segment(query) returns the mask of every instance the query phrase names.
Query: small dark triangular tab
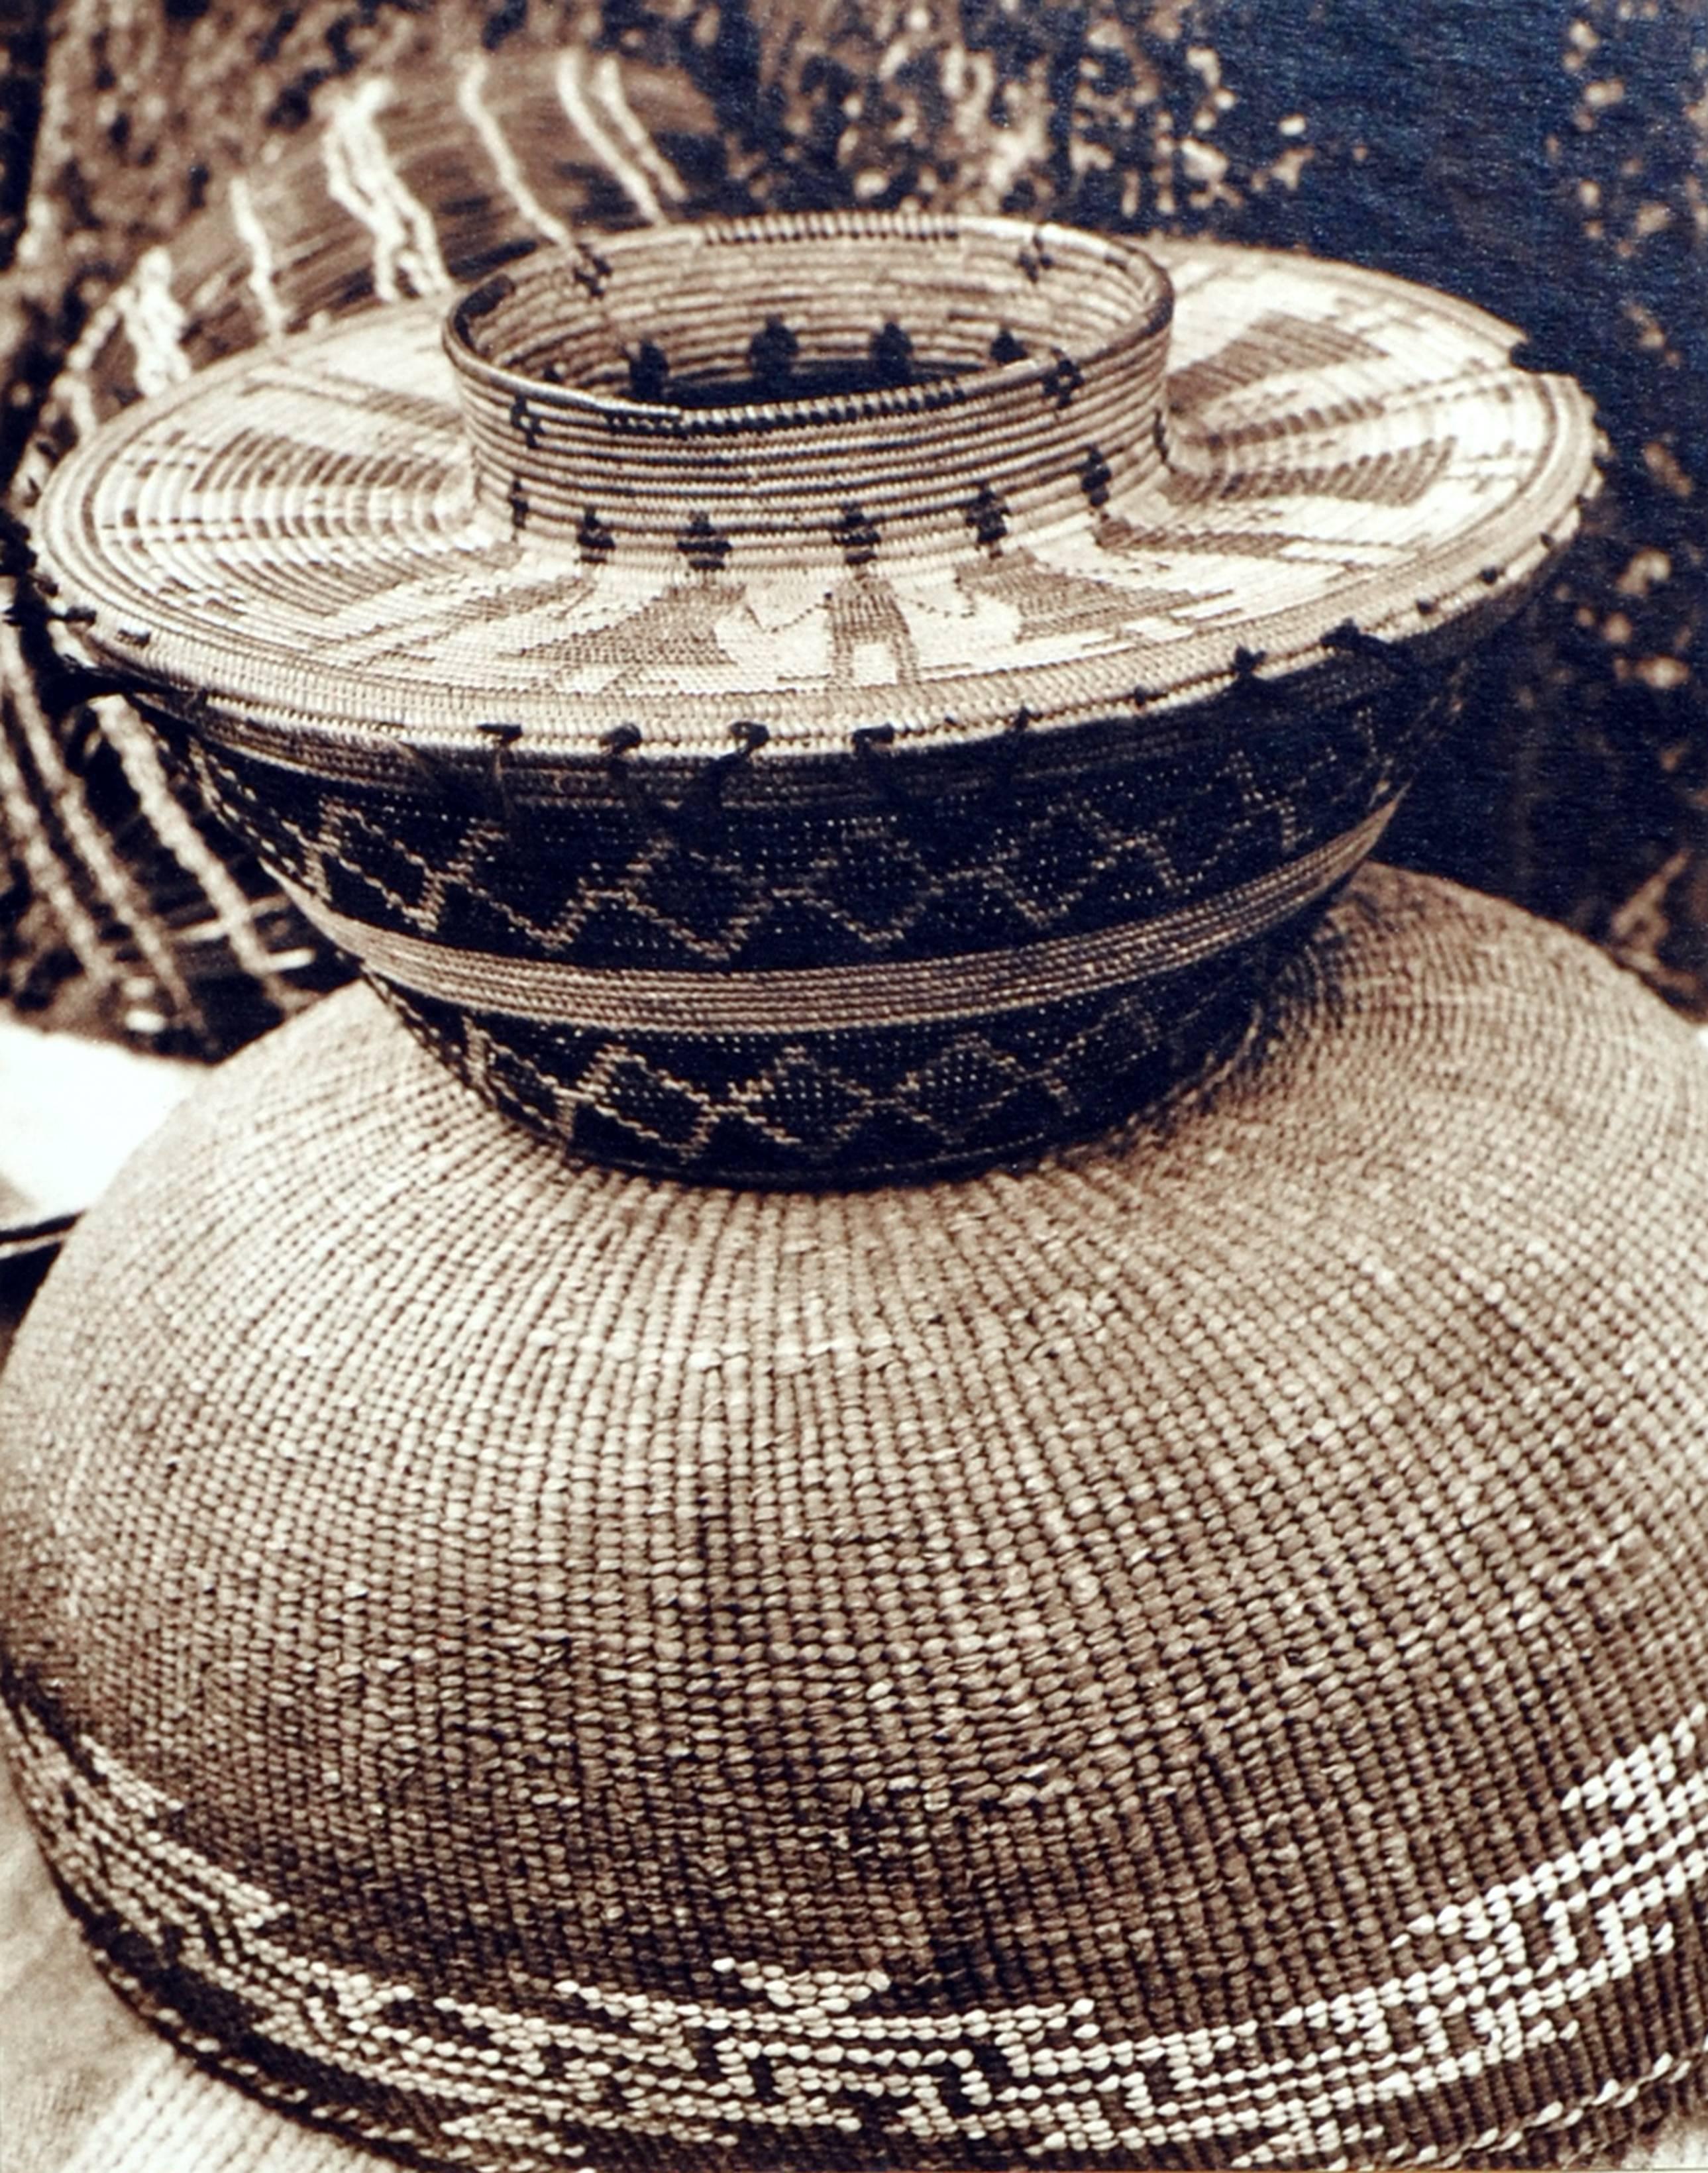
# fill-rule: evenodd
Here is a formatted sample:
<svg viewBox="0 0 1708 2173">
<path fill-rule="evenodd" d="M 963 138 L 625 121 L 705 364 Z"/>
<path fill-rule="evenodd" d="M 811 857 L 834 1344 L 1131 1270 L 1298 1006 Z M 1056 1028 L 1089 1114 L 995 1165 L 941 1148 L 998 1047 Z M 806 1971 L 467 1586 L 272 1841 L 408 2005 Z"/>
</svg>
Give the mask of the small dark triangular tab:
<svg viewBox="0 0 1708 2173">
<path fill-rule="evenodd" d="M 913 343 L 906 331 L 895 321 L 890 320 L 873 336 L 870 348 L 870 361 L 878 384 L 886 387 L 904 386 L 914 382 L 916 369 Z"/>
<path fill-rule="evenodd" d="M 1059 411 L 1065 411 L 1085 383 L 1083 370 L 1074 357 L 1064 350 L 1057 348 L 1054 364 L 1040 381 L 1041 389 L 1046 399 L 1053 402 Z"/>
<path fill-rule="evenodd" d="M 611 556 L 614 549 L 614 533 L 591 504 L 585 508 L 576 531 L 576 539 L 583 560 L 595 566 L 602 565 Z"/>
<path fill-rule="evenodd" d="M 1100 510 L 1107 502 L 1113 481 L 1112 470 L 1100 447 L 1094 443 L 1087 445 L 1077 473 L 1081 488 L 1089 504 Z"/>
<path fill-rule="evenodd" d="M 857 568 L 869 564 L 876 554 L 880 539 L 879 527 L 858 503 L 849 502 L 843 505 L 838 520 L 832 530 L 832 537 L 841 551 L 846 564 Z"/>
<path fill-rule="evenodd" d="M 654 341 L 645 340 L 627 362 L 630 396 L 637 401 L 655 405 L 665 399 L 670 375 L 669 360 L 662 349 Z"/>
<path fill-rule="evenodd" d="M 713 574 L 719 571 L 730 553 L 730 538 L 716 529 L 704 510 L 697 510 L 676 537 L 677 547 L 697 573 Z"/>
<path fill-rule="evenodd" d="M 791 384 L 800 344 L 795 333 L 780 316 L 771 315 L 750 342 L 747 353 L 749 371 L 756 391 L 762 397 L 773 398 L 786 396 Z"/>
<path fill-rule="evenodd" d="M 979 544 L 994 554 L 999 547 L 1008 531 L 1007 510 L 1003 501 L 987 482 L 982 481 L 975 495 L 964 510 L 964 517 Z"/>
</svg>

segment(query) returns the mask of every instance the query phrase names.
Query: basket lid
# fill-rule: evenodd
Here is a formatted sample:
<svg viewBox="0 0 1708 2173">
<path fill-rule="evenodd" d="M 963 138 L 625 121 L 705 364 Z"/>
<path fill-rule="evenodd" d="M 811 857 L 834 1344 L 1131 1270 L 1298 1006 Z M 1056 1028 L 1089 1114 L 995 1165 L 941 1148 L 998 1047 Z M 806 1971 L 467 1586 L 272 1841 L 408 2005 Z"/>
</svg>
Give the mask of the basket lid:
<svg viewBox="0 0 1708 2173">
<path fill-rule="evenodd" d="M 40 546 L 97 662 L 301 760 L 324 740 L 407 731 L 455 740 L 504 722 L 542 753 L 597 753 L 616 732 L 660 753 L 727 749 L 732 730 L 763 732 L 772 753 L 840 752 L 864 728 L 924 743 L 1199 703 L 1249 673 L 1285 677 L 1334 665 L 1343 630 L 1443 652 L 1510 607 L 1566 536 L 1592 472 L 1589 403 L 1571 381 L 1511 367 L 1514 332 L 1460 301 L 1347 265 L 1199 243 L 1154 246 L 1002 218 L 838 213 L 724 221 L 590 240 L 493 278 L 450 313 L 409 305 L 251 352 L 115 420 L 57 472 L 37 517 Z"/>
</svg>

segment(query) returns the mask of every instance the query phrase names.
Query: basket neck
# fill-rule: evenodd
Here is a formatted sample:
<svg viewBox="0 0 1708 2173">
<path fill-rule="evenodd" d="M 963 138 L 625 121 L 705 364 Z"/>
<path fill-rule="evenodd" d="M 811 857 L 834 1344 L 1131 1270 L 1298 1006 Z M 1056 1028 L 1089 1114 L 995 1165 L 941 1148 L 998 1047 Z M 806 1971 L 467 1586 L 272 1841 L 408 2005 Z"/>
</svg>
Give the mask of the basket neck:
<svg viewBox="0 0 1708 2173">
<path fill-rule="evenodd" d="M 1010 538 L 1086 517 L 1146 488 L 1163 464 L 1163 386 L 1172 297 L 1166 273 L 1134 246 L 1107 238 L 1010 222 L 849 215 L 722 223 L 602 239 L 493 279 L 452 310 L 445 332 L 475 466 L 477 500 L 494 523 L 597 567 L 619 555 L 658 558 L 706 578 L 756 562 L 839 570 L 877 558 L 994 552 Z"/>
</svg>

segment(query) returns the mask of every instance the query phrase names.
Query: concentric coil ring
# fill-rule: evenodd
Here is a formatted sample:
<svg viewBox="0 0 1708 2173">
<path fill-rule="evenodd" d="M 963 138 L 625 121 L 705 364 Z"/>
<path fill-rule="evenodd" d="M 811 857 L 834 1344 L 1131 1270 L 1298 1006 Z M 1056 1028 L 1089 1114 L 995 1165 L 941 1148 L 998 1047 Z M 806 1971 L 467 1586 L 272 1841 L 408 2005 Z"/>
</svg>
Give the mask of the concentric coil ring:
<svg viewBox="0 0 1708 2173">
<path fill-rule="evenodd" d="M 1139 491 L 1161 464 L 1162 385 L 1173 299 L 1167 275 L 1138 249 L 1107 237 L 1000 221 L 838 214 L 828 252 L 824 216 L 721 223 L 585 243 L 488 282 L 450 313 L 445 332 L 483 502 L 539 540 L 572 542 L 585 559 L 664 553 L 715 570 L 732 546 L 797 563 L 862 563 L 883 538 L 886 553 L 996 541 L 1011 519 L 1034 531 L 1086 511 L 1089 458 L 1097 503 Z"/>
</svg>

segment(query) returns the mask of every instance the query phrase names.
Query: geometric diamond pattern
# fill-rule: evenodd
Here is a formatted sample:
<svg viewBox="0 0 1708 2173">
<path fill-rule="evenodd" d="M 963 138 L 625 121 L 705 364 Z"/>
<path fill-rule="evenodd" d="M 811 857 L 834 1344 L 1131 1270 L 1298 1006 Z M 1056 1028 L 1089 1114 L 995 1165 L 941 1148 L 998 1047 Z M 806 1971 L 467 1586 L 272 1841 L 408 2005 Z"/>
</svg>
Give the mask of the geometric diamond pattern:
<svg viewBox="0 0 1708 2173">
<path fill-rule="evenodd" d="M 710 1183 L 843 1184 L 949 1176 L 1033 1156 L 1052 1146 L 1105 1129 L 1159 1098 L 1248 1034 L 1265 986 L 1326 908 L 1326 898 L 1233 954 L 1138 989 L 1038 1007 L 983 1026 L 930 1026 L 706 1042 L 658 1035 L 615 1036 L 466 1011 L 376 979 L 378 990 L 416 1036 L 506 1114 L 573 1152 L 644 1173 Z"/>
<path fill-rule="evenodd" d="M 591 770 L 582 797 L 502 806 L 440 758 L 407 789 L 346 785 L 193 741 L 183 751 L 203 791 L 277 869 L 339 913 L 376 928 L 484 951 L 597 967 L 764 969 L 920 958 L 1096 930 L 1228 889 L 1349 829 L 1407 782 L 1451 698 L 1406 686 L 1329 709 L 1280 714 L 1271 694 L 1255 719 L 1230 702 L 1198 712 L 1187 746 L 1139 729 L 1064 777 L 1039 734 L 1038 771 L 969 751 L 956 757 L 869 757 L 908 772 L 907 792 L 851 789 L 817 801 L 757 792 L 676 822 L 671 810 Z"/>
<path fill-rule="evenodd" d="M 199 736 L 185 751 L 205 794 L 279 871 L 334 911 L 367 926 L 471 952 L 608 971 L 707 973 L 921 962 L 1095 933 L 1209 902 L 1348 832 L 1400 790 L 1456 698 L 1454 685 L 1409 675 L 1332 708 L 1293 706 L 1270 687 L 1197 709 L 1184 726 L 1127 720 L 1094 733 L 1007 735 L 993 754 L 863 755 L 827 788 L 781 792 L 751 763 L 672 804 L 619 763 L 592 768 L 546 802 L 437 753 L 391 785 L 354 785 L 265 764 Z M 829 1183 L 941 1173 L 1028 1154 L 1116 1121 L 1192 1072 L 1249 1019 L 1258 980 L 1315 919 L 1319 903 L 1263 937 L 1177 971 L 1083 994 L 929 1023 L 882 1016 L 882 981 L 865 1024 L 830 1033 L 784 1024 L 717 1034 L 601 1031 L 570 1018 L 547 1022 L 378 984 L 412 1029 L 501 1109 L 574 1151 L 633 1168 L 703 1181 Z"/>
</svg>

